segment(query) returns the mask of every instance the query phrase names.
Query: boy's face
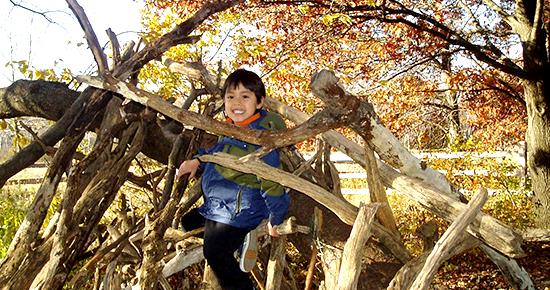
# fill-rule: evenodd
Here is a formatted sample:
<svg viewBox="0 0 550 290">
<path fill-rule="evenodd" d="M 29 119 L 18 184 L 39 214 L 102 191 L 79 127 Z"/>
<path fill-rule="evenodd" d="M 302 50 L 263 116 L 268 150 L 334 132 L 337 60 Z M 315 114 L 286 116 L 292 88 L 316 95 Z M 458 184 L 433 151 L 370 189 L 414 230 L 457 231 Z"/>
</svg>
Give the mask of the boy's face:
<svg viewBox="0 0 550 290">
<path fill-rule="evenodd" d="M 239 83 L 237 87 L 229 87 L 226 92 L 224 97 L 225 111 L 226 116 L 230 118 L 236 123 L 241 122 L 247 119 L 256 113 L 256 109 L 262 108 L 264 102 L 262 97 L 260 104 L 258 102 L 254 92 L 248 89 Z"/>
</svg>

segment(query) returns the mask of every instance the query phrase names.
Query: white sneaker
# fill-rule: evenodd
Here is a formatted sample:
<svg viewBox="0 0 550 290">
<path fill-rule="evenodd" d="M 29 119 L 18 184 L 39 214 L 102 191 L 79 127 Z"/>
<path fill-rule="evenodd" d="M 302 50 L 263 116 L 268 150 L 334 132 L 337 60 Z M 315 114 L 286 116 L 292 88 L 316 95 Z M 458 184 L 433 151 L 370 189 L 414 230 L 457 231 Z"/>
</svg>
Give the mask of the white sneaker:
<svg viewBox="0 0 550 290">
<path fill-rule="evenodd" d="M 239 265 L 241 270 L 244 272 L 249 272 L 255 267 L 257 258 L 257 235 L 256 230 L 251 230 L 245 237 L 240 253 Z"/>
</svg>

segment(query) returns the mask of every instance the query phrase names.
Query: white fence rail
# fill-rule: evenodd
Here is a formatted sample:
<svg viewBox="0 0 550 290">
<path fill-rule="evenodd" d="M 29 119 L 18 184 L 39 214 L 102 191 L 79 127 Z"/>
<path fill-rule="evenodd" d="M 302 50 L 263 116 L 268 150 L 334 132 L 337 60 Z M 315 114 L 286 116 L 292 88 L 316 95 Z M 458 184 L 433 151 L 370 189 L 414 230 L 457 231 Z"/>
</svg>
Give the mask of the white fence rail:
<svg viewBox="0 0 550 290">
<path fill-rule="evenodd" d="M 525 177 L 526 171 L 525 155 L 523 150 L 518 150 L 514 151 L 508 151 L 486 152 L 481 153 L 463 152 L 413 152 L 413 155 L 423 160 L 430 159 L 449 159 L 472 158 L 476 159 L 483 158 L 493 159 L 503 162 L 508 161 L 515 165 L 512 171 L 505 172 L 504 175 Z M 366 173 L 364 169 L 353 161 L 350 157 L 340 152 L 332 152 L 331 158 L 340 174 L 339 175 L 341 179 L 366 179 Z M 38 162 L 9 179 L 6 185 L 11 186 L 31 186 L 40 184 L 47 168 L 47 164 L 43 162 Z M 486 169 L 467 169 L 465 170 L 452 170 L 452 175 L 457 176 L 465 175 L 470 176 L 488 176 L 497 173 Z M 347 189 L 345 188 L 341 191 L 345 194 L 358 194 L 367 193 L 369 189 Z M 312 157 L 313 153 L 307 153 L 303 155 L 308 159 Z M 444 170 L 440 170 L 444 174 L 448 173 Z"/>
<path fill-rule="evenodd" d="M 511 176 L 526 177 L 527 172 L 526 167 L 526 158 L 524 149 L 518 146 L 518 150 L 487 152 L 412 152 L 414 156 L 422 160 L 438 160 L 461 159 L 465 158 L 474 159 L 493 159 L 497 162 L 507 163 L 513 165 L 512 168 L 501 168 L 500 172 L 488 169 L 474 169 L 452 170 L 450 175 L 457 176 Z M 361 166 L 357 164 L 349 157 L 343 153 L 334 151 L 331 155 L 331 159 L 339 173 L 340 179 L 366 179 L 367 175 L 365 170 Z M 342 194 L 364 194 L 368 193 L 368 189 L 356 189 L 342 188 Z M 308 159 L 312 157 L 313 153 L 306 153 L 304 158 Z M 448 170 L 437 170 L 447 176 Z M 488 189 L 491 194 L 497 190 Z"/>
</svg>

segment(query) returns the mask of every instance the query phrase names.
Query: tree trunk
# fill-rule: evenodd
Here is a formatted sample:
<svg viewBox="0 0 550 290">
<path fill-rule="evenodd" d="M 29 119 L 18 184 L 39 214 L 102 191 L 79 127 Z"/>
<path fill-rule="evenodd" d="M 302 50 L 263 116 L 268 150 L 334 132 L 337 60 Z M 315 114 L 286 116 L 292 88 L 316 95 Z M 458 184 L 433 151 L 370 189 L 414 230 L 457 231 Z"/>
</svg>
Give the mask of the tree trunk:
<svg viewBox="0 0 550 290">
<path fill-rule="evenodd" d="M 523 24 L 520 28 L 526 31 L 518 31 L 522 40 L 524 64 L 524 68 L 531 78 L 523 80 L 524 95 L 527 108 L 528 120 L 528 126 L 526 134 L 527 152 L 527 162 L 532 182 L 532 188 L 536 197 L 536 223 L 539 228 L 550 228 L 550 108 L 550 66 L 547 34 L 543 12 L 543 1 L 531 1 L 523 0 L 518 3 L 517 14 L 525 17 L 521 19 Z"/>
<path fill-rule="evenodd" d="M 536 205 L 536 224 L 538 228 L 543 228 L 550 229 L 550 129 L 550 106 L 550 89 L 544 89 L 544 83 L 526 82 L 524 87 L 528 116 L 528 126 L 526 135 L 527 147 L 527 159 L 529 171 L 532 182 L 532 188 L 537 200 Z M 548 80 L 545 84 L 550 84 L 550 80 Z M 550 73 L 547 69 L 546 76 Z"/>
<path fill-rule="evenodd" d="M 458 95 L 457 91 L 453 89 L 450 82 L 451 62 L 451 57 L 450 53 L 444 53 L 441 60 L 442 72 L 442 89 L 444 92 L 444 98 L 448 107 L 447 122 L 447 144 L 453 144 L 461 137 L 460 120 L 459 110 L 458 103 Z"/>
</svg>

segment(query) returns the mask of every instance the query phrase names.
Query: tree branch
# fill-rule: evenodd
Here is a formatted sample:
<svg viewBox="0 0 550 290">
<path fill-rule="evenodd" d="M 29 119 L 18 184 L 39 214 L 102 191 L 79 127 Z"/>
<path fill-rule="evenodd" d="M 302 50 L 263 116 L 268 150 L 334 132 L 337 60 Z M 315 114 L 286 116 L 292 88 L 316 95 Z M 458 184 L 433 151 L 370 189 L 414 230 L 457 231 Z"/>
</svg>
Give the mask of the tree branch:
<svg viewBox="0 0 550 290">
<path fill-rule="evenodd" d="M 108 71 L 107 59 L 100 46 L 96 35 L 92 27 L 86 14 L 83 9 L 76 0 L 65 0 L 75 15 L 86 36 L 86 39 L 91 50 L 95 60 L 98 66 L 98 70 L 101 76 Z"/>
<path fill-rule="evenodd" d="M 301 178 L 277 168 L 272 167 L 260 161 L 248 160 L 250 161 L 244 161 L 226 153 L 217 153 L 213 155 L 204 155 L 198 158 L 203 162 L 211 162 L 219 164 L 225 167 L 247 173 L 255 174 L 259 177 L 279 183 L 284 186 L 302 192 L 334 213 L 345 223 L 352 226 L 356 218 L 358 209 L 348 202 L 341 199 L 319 186 Z M 397 258 L 404 263 L 410 259 L 410 255 L 401 245 L 399 238 L 393 235 L 383 226 L 376 222 L 373 225 L 372 231 L 393 254 Z"/>
<path fill-rule="evenodd" d="M 112 77 L 107 75 L 104 79 L 88 76 L 78 76 L 77 79 L 92 86 L 118 93 L 131 100 L 151 108 L 185 125 L 191 126 L 215 133 L 215 134 L 233 137 L 250 143 L 264 146 L 270 148 L 276 148 L 295 144 L 299 142 L 331 129 L 341 127 L 352 122 L 357 115 L 353 110 L 357 107 L 351 103 L 356 102 L 348 95 L 343 95 L 333 100 L 327 100 L 327 107 L 330 108 L 318 113 L 309 120 L 299 126 L 292 129 L 276 131 L 264 131 L 242 128 L 229 124 L 220 122 L 206 116 L 179 108 L 167 102 L 160 97 L 146 91 L 139 89 L 132 85 L 117 80 Z M 333 103 L 338 101 L 344 102 L 344 106 L 339 109 L 334 109 Z M 345 106 L 348 102 L 352 106 Z"/>
</svg>

